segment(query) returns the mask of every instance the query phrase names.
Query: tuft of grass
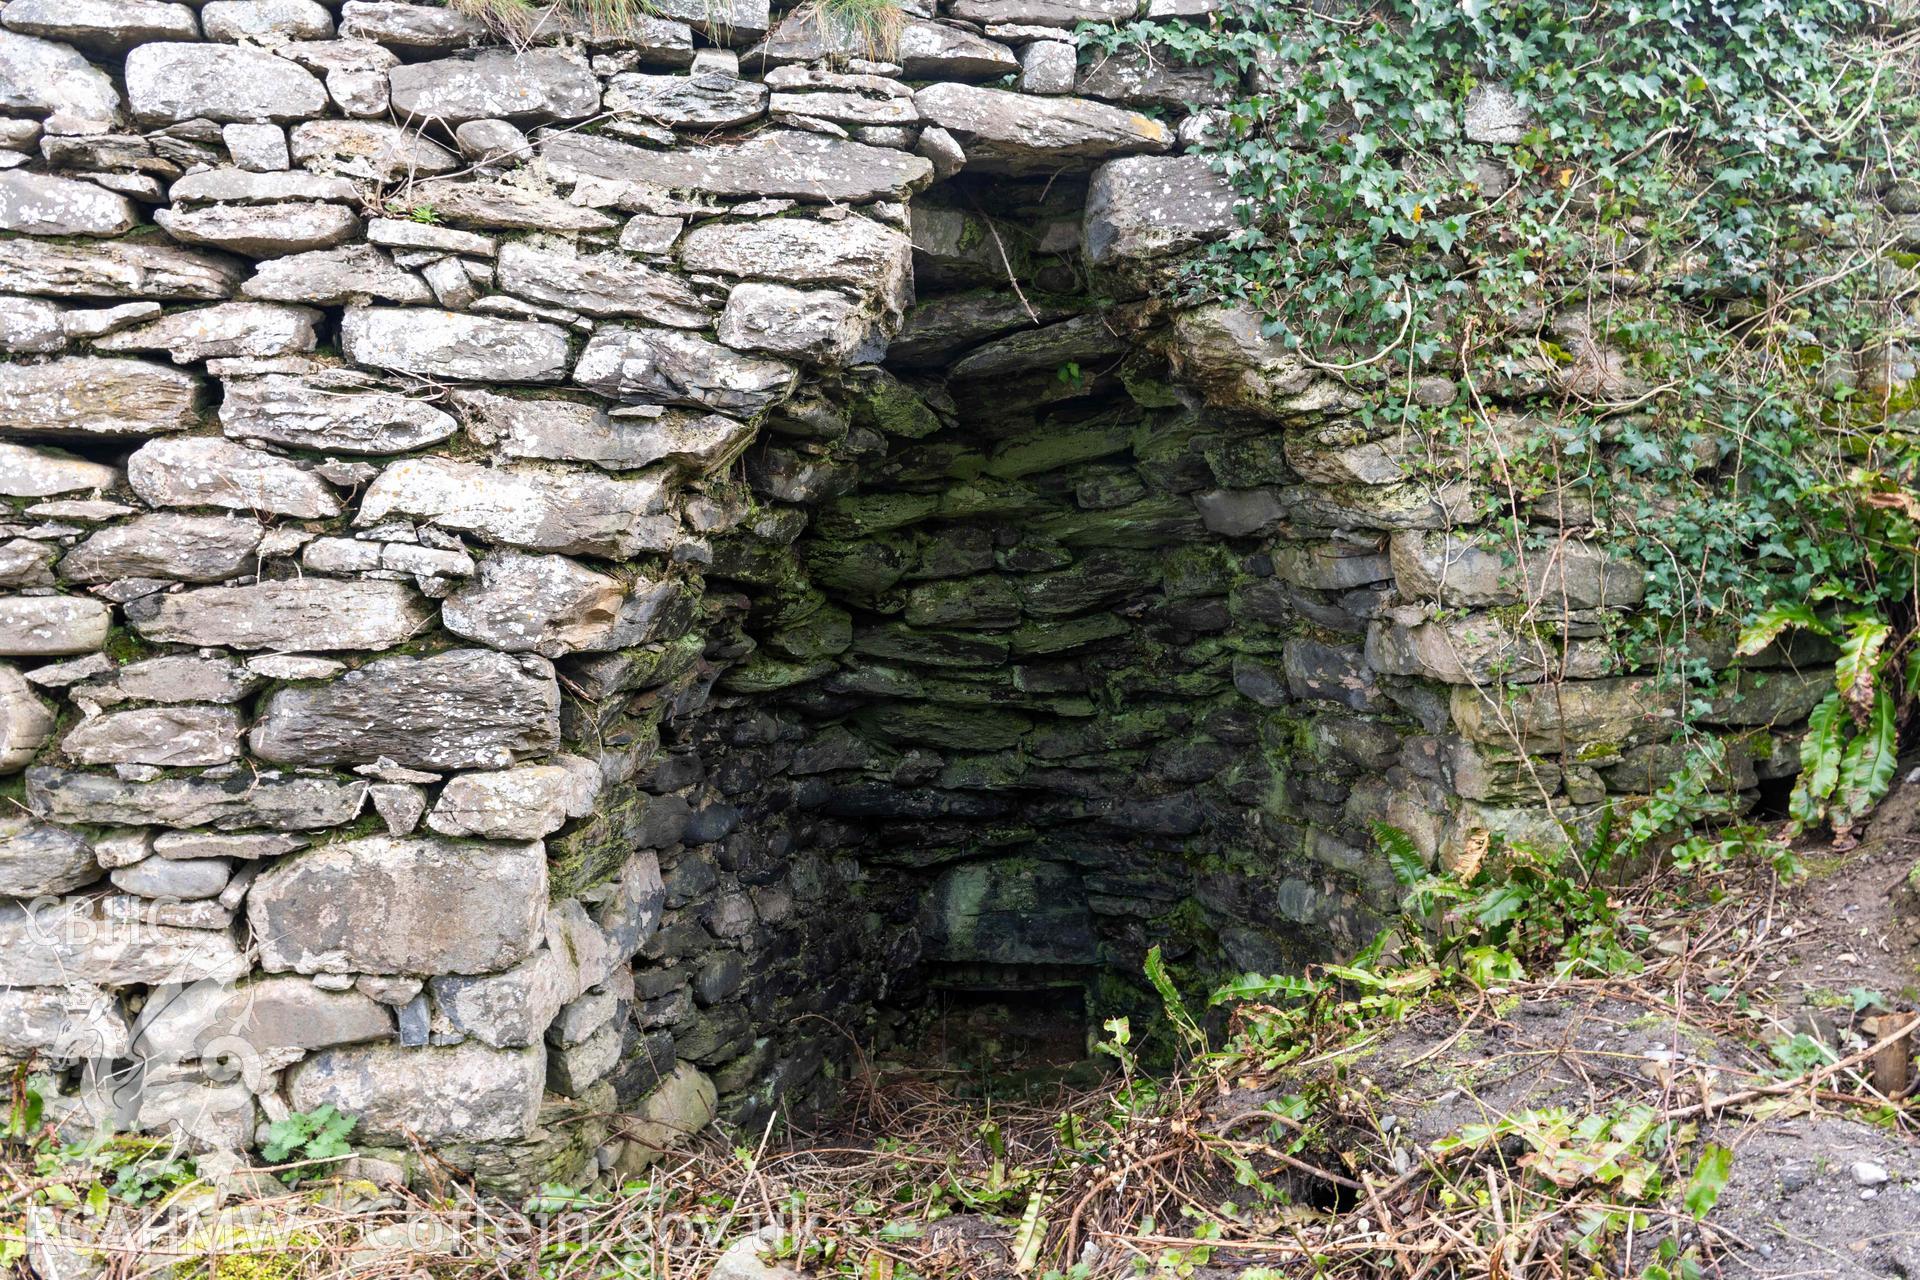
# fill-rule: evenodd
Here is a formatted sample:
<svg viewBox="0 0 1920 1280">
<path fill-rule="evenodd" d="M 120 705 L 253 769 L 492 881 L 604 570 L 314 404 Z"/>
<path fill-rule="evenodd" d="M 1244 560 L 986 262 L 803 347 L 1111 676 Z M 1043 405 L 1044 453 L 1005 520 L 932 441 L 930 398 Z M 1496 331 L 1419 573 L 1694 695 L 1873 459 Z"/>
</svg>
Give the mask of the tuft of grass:
<svg viewBox="0 0 1920 1280">
<path fill-rule="evenodd" d="M 569 16 L 583 20 L 593 38 L 614 38 L 632 31 L 642 19 L 657 15 L 658 10 L 654 0 L 560 0 L 556 3 L 540 3 L 536 0 L 446 0 L 449 8 L 481 20 L 507 40 L 523 46 L 555 26 L 556 16 Z"/>
<path fill-rule="evenodd" d="M 904 24 L 904 14 L 898 0 L 811 0 L 809 11 L 821 27 L 823 40 L 831 45 L 839 35 L 852 34 L 865 57 L 876 61 L 892 61 L 897 55 L 899 37 Z"/>
</svg>

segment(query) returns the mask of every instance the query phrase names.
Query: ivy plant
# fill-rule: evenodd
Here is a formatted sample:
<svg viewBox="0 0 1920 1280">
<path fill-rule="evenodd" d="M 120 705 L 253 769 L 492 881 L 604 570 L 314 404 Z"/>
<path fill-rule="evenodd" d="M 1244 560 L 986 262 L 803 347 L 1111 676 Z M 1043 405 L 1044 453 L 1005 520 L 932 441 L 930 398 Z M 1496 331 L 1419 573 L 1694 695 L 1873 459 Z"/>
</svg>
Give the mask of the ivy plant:
<svg viewBox="0 0 1920 1280">
<path fill-rule="evenodd" d="M 1575 533 L 1633 556 L 1645 578 L 1645 600 L 1612 623 L 1624 664 L 1654 668 L 1692 686 L 1697 710 L 1729 665 L 1736 633 L 1778 606 L 1816 598 L 1884 629 L 1886 710 L 1850 704 L 1849 723 L 1880 738 L 1911 714 L 1914 691 L 1903 663 L 1920 609 L 1920 427 L 1911 351 L 1920 288 L 1913 213 L 1920 208 L 1920 39 L 1865 0 L 1652 0 L 1594 5 L 1553 0 L 1234 0 L 1206 17 L 1082 27 L 1083 45 L 1211 68 L 1232 101 L 1203 115 L 1196 148 L 1232 189 L 1240 226 L 1187 261 L 1170 288 L 1185 301 L 1222 300 L 1254 308 L 1277 347 L 1359 392 L 1356 425 L 1427 443 L 1405 450 L 1412 480 L 1469 482 L 1477 520 L 1519 552 Z M 1857 815 L 1856 799 L 1883 786 L 1877 767 L 1850 799 L 1804 793 L 1803 822 Z M 1526 625 L 1555 636 L 1565 620 L 1542 608 Z"/>
</svg>

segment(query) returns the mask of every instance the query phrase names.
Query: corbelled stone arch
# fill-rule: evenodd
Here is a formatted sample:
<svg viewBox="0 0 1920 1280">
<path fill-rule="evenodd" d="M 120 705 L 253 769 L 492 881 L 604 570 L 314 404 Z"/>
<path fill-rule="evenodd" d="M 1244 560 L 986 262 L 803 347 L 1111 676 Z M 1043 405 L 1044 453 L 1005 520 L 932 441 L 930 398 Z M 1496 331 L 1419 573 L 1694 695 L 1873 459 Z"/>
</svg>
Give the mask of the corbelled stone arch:
<svg viewBox="0 0 1920 1280">
<path fill-rule="evenodd" d="M 417 1141 L 495 1184 L 521 1185 L 649 1155 L 606 1128 L 616 1110 L 752 1120 L 829 1102 L 851 1037 L 883 1043 L 934 988 L 1094 990 L 1093 1008 L 1159 943 L 1188 976 L 1289 964 L 1359 944 L 1396 894 L 1368 833 L 1384 817 L 1437 857 L 1646 786 L 1672 723 L 1653 680 L 1586 653 L 1552 685 L 1513 665 L 1506 609 L 1544 596 L 1574 604 L 1579 629 L 1636 602 L 1637 577 L 1580 530 L 1518 572 L 1400 440 L 1360 427 L 1352 388 L 1265 338 L 1250 311 L 1169 301 L 1170 268 L 1236 225 L 1231 193 L 1179 145 L 1178 119 L 1221 92 L 1165 65 L 1074 59 L 1072 24 L 1133 14 L 1126 1 L 966 0 L 908 15 L 892 64 L 840 44 L 807 14 L 677 3 L 616 36 L 555 18 L 522 50 L 454 9 L 381 0 L 280 7 L 253 26 L 182 7 L 151 23 L 20 0 L 0 12 L 0 491 L 11 513 L 0 557 L 0 761 L 16 806 L 0 835 L 0 1052 L 41 1069 L 51 1114 L 76 1126 L 100 1117 L 236 1149 L 292 1108 L 350 1111 L 363 1149 L 410 1161 Z M 1818 678 L 1781 670 L 1709 714 L 1728 730 L 1801 719 Z M 1784 765 L 1740 739 L 1754 778 Z"/>
</svg>

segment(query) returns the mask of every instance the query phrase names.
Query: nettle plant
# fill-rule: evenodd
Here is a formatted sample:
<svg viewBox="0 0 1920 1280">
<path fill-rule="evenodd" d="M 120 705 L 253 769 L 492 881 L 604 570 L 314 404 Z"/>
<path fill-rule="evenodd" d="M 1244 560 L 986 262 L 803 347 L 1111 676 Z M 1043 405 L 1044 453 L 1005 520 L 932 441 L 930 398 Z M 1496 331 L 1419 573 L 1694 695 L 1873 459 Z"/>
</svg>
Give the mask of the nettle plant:
<svg viewBox="0 0 1920 1280">
<path fill-rule="evenodd" d="M 1617 638 L 1624 662 L 1655 667 L 1707 693 L 1738 633 L 1780 606 L 1817 602 L 1841 649 L 1861 618 L 1876 628 L 1871 692 L 1855 679 L 1815 719 L 1798 819 L 1856 816 L 1858 789 L 1814 799 L 1854 741 L 1886 742 L 1912 711 L 1914 688 L 1901 657 L 1915 648 L 1920 416 L 1912 356 L 1920 251 L 1920 25 L 1858 0 L 1667 0 L 1594 4 L 1548 0 L 1333 0 L 1311 6 L 1235 0 L 1208 18 L 1082 28 L 1083 44 L 1211 67 L 1238 98 L 1214 116 L 1197 147 L 1240 197 L 1241 230 L 1195 256 L 1173 288 L 1188 297 L 1239 300 L 1260 309 L 1268 335 L 1367 395 L 1357 420 L 1378 433 L 1409 432 L 1432 480 L 1471 480 L 1478 516 L 1519 554 L 1572 533 L 1633 554 L 1646 573 L 1647 600 Z M 1877 763 L 1853 775 L 1877 798 L 1892 776 Z M 1429 374 L 1452 379 L 1457 396 L 1419 395 Z M 1551 614 L 1525 620 L 1551 635 Z"/>
</svg>

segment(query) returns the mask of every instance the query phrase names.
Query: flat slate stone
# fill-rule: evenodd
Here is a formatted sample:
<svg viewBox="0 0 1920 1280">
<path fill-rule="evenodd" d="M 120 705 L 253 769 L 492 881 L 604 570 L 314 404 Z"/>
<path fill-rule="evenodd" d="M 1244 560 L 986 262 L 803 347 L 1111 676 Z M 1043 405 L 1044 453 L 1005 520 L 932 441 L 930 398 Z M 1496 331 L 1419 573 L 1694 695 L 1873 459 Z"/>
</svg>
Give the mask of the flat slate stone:
<svg viewBox="0 0 1920 1280">
<path fill-rule="evenodd" d="M 1123 22 L 1138 16 L 1142 6 L 1140 0 L 955 0 L 950 10 L 954 18 L 984 24 L 1004 24 L 1072 29 L 1082 22 L 1104 23 Z"/>
<path fill-rule="evenodd" d="M 614 470 L 634 469 L 665 461 L 705 472 L 730 457 L 754 434 L 751 426 L 720 414 L 666 408 L 654 417 L 611 417 L 602 406 L 571 401 L 530 399 L 504 396 L 477 390 L 455 390 L 452 400 L 466 422 L 469 435 L 510 458 L 589 462 Z"/>
<path fill-rule="evenodd" d="M 357 189 L 349 178 L 324 175 L 297 170 L 254 172 L 231 168 L 221 168 L 190 173 L 174 182 L 167 193 L 174 204 L 232 203 L 237 204 L 269 204 L 287 201 L 327 201 L 350 203 L 358 198 Z M 235 125 L 228 128 L 266 127 Z M 273 129 L 274 136 L 281 136 L 281 130 Z"/>
<path fill-rule="evenodd" d="M 115 236 L 130 230 L 139 220 L 133 202 L 92 182 L 51 175 L 16 170 L 0 172 L 0 230 L 46 236 Z"/>
<path fill-rule="evenodd" d="M 520 467 L 497 468 L 428 455 L 391 464 L 371 484 L 362 499 L 358 522 L 368 526 L 398 514 L 477 534 L 492 541 L 531 550 L 625 558 L 643 550 L 667 550 L 677 527 L 666 511 L 667 493 L 660 478 L 617 480 L 597 473 Z"/>
<path fill-rule="evenodd" d="M 223 44 L 163 42 L 142 45 L 129 52 L 124 69 L 128 103 L 135 117 L 145 124 L 166 124 L 195 119 L 231 122 L 304 120 L 325 113 L 329 99 L 321 81 L 295 63 L 255 47 Z"/>
<path fill-rule="evenodd" d="M 437 120 L 449 124 L 491 118 L 540 122 L 584 119 L 600 110 L 600 81 L 585 63 L 557 50 L 535 49 L 519 51 L 492 49 L 438 60 L 403 64 L 388 72 L 392 107 L 401 119 Z"/>
<path fill-rule="evenodd" d="M 366 782 L 317 777 L 241 776 L 217 779 L 180 775 L 143 783 L 124 780 L 115 776 L 36 766 L 26 772 L 26 796 L 29 809 L 47 821 L 63 824 L 189 828 L 211 826 L 224 830 L 255 828 L 289 831 L 329 828 L 351 822 L 363 804 Z"/>
<path fill-rule="evenodd" d="M 111 76 L 90 64 L 82 54 L 64 44 L 8 30 L 0 32 L 0 111 L 42 117 L 53 117 L 97 126 L 112 123 L 120 117 L 120 98 Z"/>
<path fill-rule="evenodd" d="M 813 62 L 825 58 L 857 58 L 898 63 L 905 78 L 916 80 L 994 80 L 1019 70 L 1019 61 L 1008 46 L 945 23 L 917 20 L 903 23 L 893 49 L 875 51 L 864 34 L 845 23 L 827 24 L 814 12 L 798 10 L 790 12 L 762 45 L 744 55 L 756 69 L 763 59 L 768 67 Z"/>
<path fill-rule="evenodd" d="M 509 655 L 483 649 L 457 649 L 425 658 L 393 657 L 378 659 L 325 683 L 284 689 L 272 695 L 249 739 L 253 752 L 262 759 L 288 764 L 369 763 L 384 756 L 407 768 L 505 768 L 525 756 L 551 751 L 559 741 L 559 689 L 550 661 L 531 654 Z"/>
<path fill-rule="evenodd" d="M 383 580 L 351 580 L 310 577 L 237 587 L 212 587 L 150 596 L 130 602 L 124 609 L 134 630 L 151 641 L 279 652 L 320 652 L 332 650 L 387 649 L 411 639 L 431 624 L 436 611 L 409 583 Z"/>
<path fill-rule="evenodd" d="M 38 822 L 22 813 L 0 819 L 0 898 L 31 899 L 46 895 L 67 893 L 97 881 L 103 873 L 89 844 L 80 832 Z"/>
<path fill-rule="evenodd" d="M 756 414 L 785 397 L 794 387 L 799 372 L 786 362 L 740 354 L 696 335 L 675 330 L 604 327 L 593 333 L 575 369 L 576 383 L 609 396 L 672 404 L 695 405 L 743 415 Z"/>
<path fill-rule="evenodd" d="M 53 243 L 26 238 L 0 239 L 0 292 L 88 298 L 135 298 L 159 300 L 212 300 L 230 297 L 246 273 L 245 264 L 227 256 L 165 244 L 129 241 Z"/>
<path fill-rule="evenodd" d="M 332 14 L 316 0 L 206 0 L 201 9 L 201 21 L 207 40 L 232 42 L 249 41 L 272 43 L 293 40 L 315 41 L 329 39 L 335 34 Z"/>
<path fill-rule="evenodd" d="M 281 514 L 298 518 L 322 518 L 340 515 L 341 505 L 333 490 L 317 475 L 280 456 L 217 438 L 196 437 L 150 441 L 127 459 L 129 484 L 151 506 L 215 506 L 244 512 Z"/>
<path fill-rule="evenodd" d="M 1007 174 L 1048 173 L 1064 169 L 1085 169 L 1113 156 L 1167 151 L 1174 138 L 1167 126 L 1145 115 L 1093 101 L 1060 97 L 1039 98 L 1003 90 L 949 83 L 931 85 L 917 91 L 914 98 L 924 117 L 956 137 L 964 149 L 969 170 Z"/>
<path fill-rule="evenodd" d="M 349 307 L 341 325 L 342 352 L 355 363 L 427 377 L 499 382 L 554 382 L 566 377 L 570 355 L 568 331 L 555 324 L 502 319 L 439 309 Z"/>
<path fill-rule="evenodd" d="M 313 351 L 317 343 L 316 327 L 324 317 L 311 308 L 252 302 L 229 302 L 192 310 L 172 312 L 153 321 L 123 329 L 95 340 L 96 351 L 164 351 L 177 363 L 232 357 L 265 358 Z"/>
<path fill-rule="evenodd" d="M 766 114 L 769 94 L 766 84 L 721 72 L 697 72 L 685 75 L 624 73 L 609 78 L 607 109 L 673 128 L 690 129 L 714 129 L 739 126 Z"/>
<path fill-rule="evenodd" d="M 226 763 L 239 755 L 240 720 L 233 708 L 186 705 L 108 712 L 79 723 L 65 734 L 60 750 L 72 763 L 99 765 L 140 764 L 173 767 L 203 767 Z M 224 875 L 213 893 L 194 894 L 178 893 L 182 897 L 211 897 L 226 885 Z M 140 892 L 118 881 L 119 887 Z"/>
<path fill-rule="evenodd" d="M 839 366 L 879 360 L 886 352 L 886 335 L 878 318 L 836 289 L 800 290 L 780 285 L 750 282 L 734 287 L 716 328 L 716 336 L 728 347 L 830 366 Z"/>
<path fill-rule="evenodd" d="M 476 577 L 446 598 L 442 612 L 443 623 L 449 631 L 506 652 L 533 652 L 552 659 L 580 651 L 601 651 L 633 647 L 655 639 L 653 628 L 663 605 L 678 594 L 675 585 L 638 578 L 629 584 L 562 556 L 500 552 L 483 559 Z"/>
<path fill-rule="evenodd" d="M 689 231 L 680 245 L 680 259 L 689 271 L 734 275 L 785 284 L 827 284 L 844 285 L 899 302 L 903 309 L 911 293 L 912 243 L 906 234 L 867 218 L 849 217 L 830 223 L 800 216 L 710 224 Z"/>
<path fill-rule="evenodd" d="M 0 418 L 10 432 L 86 436 L 136 436 L 178 431 L 195 424 L 200 380 L 194 373 L 140 360 L 113 358 L 69 357 L 42 364 L 0 364 Z"/>
<path fill-rule="evenodd" d="M 677 327 L 702 328 L 711 322 L 711 310 L 681 277 L 648 265 L 619 250 L 582 254 L 570 248 L 515 240 L 501 247 L 496 267 L 496 282 L 501 290 L 532 301 L 563 307 L 597 317 L 628 316 Z"/>
<path fill-rule="evenodd" d="M 255 273 L 240 289 L 247 297 L 275 301 L 336 305 L 372 301 L 422 305 L 434 299 L 426 282 L 415 273 L 398 267 L 383 251 L 366 244 L 348 244 L 337 248 L 293 254 L 259 263 Z"/>
<path fill-rule="evenodd" d="M 489 27 L 476 16 L 444 8 L 394 0 L 347 0 L 341 11 L 339 34 L 343 37 L 357 38 L 416 53 L 442 53 L 483 43 L 493 38 Z"/>
<path fill-rule="evenodd" d="M 94 652 L 104 647 L 112 617 L 112 608 L 102 601 L 80 596 L 7 596 L 0 596 L 0 657 L 53 657 Z"/>
<path fill-rule="evenodd" d="M 185 655 L 165 655 L 122 666 L 76 686 L 73 697 L 102 706 L 111 706 L 128 701 L 173 703 L 188 702 L 230 704 L 239 702 L 264 681 L 239 663 L 228 658 L 204 658 Z M 227 520 L 228 524 L 242 524 L 237 520 Z M 170 519 L 193 519 L 188 517 L 164 517 Z"/>
<path fill-rule="evenodd" d="M 330 248 L 359 235 L 362 223 L 352 209 L 333 203 L 290 202 L 263 206 L 210 205 L 182 209 L 164 208 L 155 211 L 154 220 L 174 239 L 259 258 Z"/>
<path fill-rule="evenodd" d="M 418 183 L 413 189 L 415 199 L 434 208 L 437 215 L 447 224 L 495 229 L 519 229 L 554 233 L 609 230 L 619 225 L 618 219 L 599 210 L 573 204 L 554 195 L 501 181 L 462 181 L 439 179 Z"/>
<path fill-rule="evenodd" d="M 0 24 L 11 31 L 68 44 L 104 55 L 121 55 L 137 45 L 160 41 L 196 41 L 200 31 L 193 9 L 184 4 L 150 0 L 13 0 L 0 15 Z"/>
<path fill-rule="evenodd" d="M 555 177 L 591 177 L 641 183 L 723 197 L 784 197 L 819 203 L 862 203 L 882 199 L 900 200 L 927 185 L 933 177 L 932 164 L 922 157 L 819 134 L 771 129 L 743 142 L 687 150 L 653 151 L 605 138 L 570 132 L 549 134 L 540 141 L 541 154 Z"/>
<path fill-rule="evenodd" d="M 190 582 L 219 582 L 256 569 L 254 553 L 265 530 L 257 520 L 154 512 L 94 533 L 61 560 L 58 571 L 68 580 L 84 583 L 105 582 L 120 578 L 148 577 Z"/>
<path fill-rule="evenodd" d="M 471 1041 L 456 1045 L 419 1048 L 373 1045 L 329 1049 L 316 1053 L 289 1071 L 287 1088 L 292 1107 L 306 1111 L 328 1104 L 359 1119 L 357 1134 L 362 1141 L 404 1145 L 415 1140 L 431 1144 L 516 1141 L 534 1134 L 547 1080 L 545 1045 L 499 1051 Z"/>
<path fill-rule="evenodd" d="M 358 373 L 344 371 L 302 376 L 276 374 L 227 381 L 218 417 L 227 436 L 314 450 L 360 454 L 402 453 L 447 439 L 458 428 L 454 418 L 425 399 L 379 387 Z"/>
<path fill-rule="evenodd" d="M 1174 254 L 1228 235 L 1240 225 L 1234 213 L 1235 193 L 1222 176 L 1213 172 L 1204 156 L 1139 156 L 1112 160 L 1095 171 L 1090 181 L 1083 222 L 1082 247 L 1088 261 L 1096 266 L 1117 260 L 1142 260 Z"/>
<path fill-rule="evenodd" d="M 208 978 L 230 981 L 247 971 L 247 958 L 228 931 L 172 927 L 103 915 L 96 900 L 78 897 L 55 905 L 0 902 L 0 983 L 24 987 L 62 987 L 71 983 L 89 983 L 111 988 L 150 984 L 189 984 Z"/>
<path fill-rule="evenodd" d="M 541 941 L 547 906 L 546 860 L 541 842 L 502 844 L 381 836 L 319 845 L 283 858 L 261 872 L 248 894 L 247 915 L 266 970 L 424 975 L 487 972 L 509 967 L 528 956 Z"/>
<path fill-rule="evenodd" d="M 461 162 L 453 152 L 418 133 L 383 121 L 330 119 L 305 122 L 291 130 L 290 149 L 293 162 L 319 173 L 383 182 L 442 174 L 460 167 Z"/>
</svg>

